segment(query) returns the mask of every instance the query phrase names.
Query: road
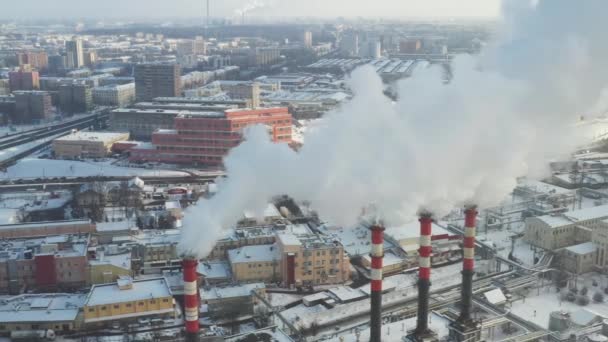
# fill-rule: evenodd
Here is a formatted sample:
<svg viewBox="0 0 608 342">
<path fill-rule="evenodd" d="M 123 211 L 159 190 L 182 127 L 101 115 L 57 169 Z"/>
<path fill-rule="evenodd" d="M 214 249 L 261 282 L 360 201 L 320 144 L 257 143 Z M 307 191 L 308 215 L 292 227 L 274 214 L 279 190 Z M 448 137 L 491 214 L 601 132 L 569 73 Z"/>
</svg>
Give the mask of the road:
<svg viewBox="0 0 608 342">
<path fill-rule="evenodd" d="M 70 121 L 48 126 L 43 128 L 38 128 L 16 134 L 13 134 L 0 138 L 0 150 L 4 150 L 10 148 L 15 147 L 46 138 L 56 136 L 67 135 L 74 129 L 78 130 L 97 125 L 108 119 L 109 115 L 106 113 L 90 114 L 86 117 L 75 119 Z M 5 169 L 20 159 L 47 145 L 51 144 L 51 141 L 45 141 L 22 151 L 0 161 L 0 169 Z"/>
</svg>

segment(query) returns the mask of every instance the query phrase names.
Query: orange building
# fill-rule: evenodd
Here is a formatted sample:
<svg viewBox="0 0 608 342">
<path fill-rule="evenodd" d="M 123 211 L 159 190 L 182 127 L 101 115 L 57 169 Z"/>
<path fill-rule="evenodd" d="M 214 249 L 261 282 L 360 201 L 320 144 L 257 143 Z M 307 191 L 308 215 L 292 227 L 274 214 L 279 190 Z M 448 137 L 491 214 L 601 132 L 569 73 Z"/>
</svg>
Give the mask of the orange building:
<svg viewBox="0 0 608 342">
<path fill-rule="evenodd" d="M 174 119 L 175 130 L 159 130 L 152 134 L 152 145 L 141 145 L 130 150 L 131 154 L 130 161 L 153 161 L 173 163 L 220 165 L 224 156 L 228 153 L 230 149 L 239 145 L 242 140 L 244 128 L 252 125 L 261 124 L 268 126 L 272 141 L 282 143 L 291 143 L 291 136 L 292 118 L 286 107 L 277 107 L 273 108 L 241 109 L 231 109 L 224 112 L 184 112 Z"/>
</svg>

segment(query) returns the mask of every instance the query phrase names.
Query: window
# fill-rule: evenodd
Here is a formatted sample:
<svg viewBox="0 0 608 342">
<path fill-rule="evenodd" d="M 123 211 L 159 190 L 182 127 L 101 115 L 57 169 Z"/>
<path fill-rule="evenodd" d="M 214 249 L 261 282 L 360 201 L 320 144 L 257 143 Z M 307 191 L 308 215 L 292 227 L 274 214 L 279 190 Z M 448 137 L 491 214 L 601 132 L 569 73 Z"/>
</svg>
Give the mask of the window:
<svg viewBox="0 0 608 342">
<path fill-rule="evenodd" d="M 90 313 L 95 312 L 95 308 L 88 308 L 88 312 Z"/>
<path fill-rule="evenodd" d="M 132 307 L 132 304 L 131 303 L 127 303 L 126 306 L 128 308 Z"/>
<path fill-rule="evenodd" d="M 156 302 L 156 300 L 155 299 L 151 299 L 150 302 L 151 304 L 155 304 Z"/>
<path fill-rule="evenodd" d="M 169 299 L 165 298 L 164 300 L 163 298 L 163 303 L 168 303 L 169 301 Z"/>
<path fill-rule="evenodd" d="M 144 302 L 138 302 L 138 306 L 144 306 Z"/>
<path fill-rule="evenodd" d="M 119 309 L 120 306 L 116 304 L 114 305 L 113 306 L 114 309 Z"/>
<path fill-rule="evenodd" d="M 101 311 L 104 311 L 108 308 L 106 306 L 101 306 Z"/>
</svg>

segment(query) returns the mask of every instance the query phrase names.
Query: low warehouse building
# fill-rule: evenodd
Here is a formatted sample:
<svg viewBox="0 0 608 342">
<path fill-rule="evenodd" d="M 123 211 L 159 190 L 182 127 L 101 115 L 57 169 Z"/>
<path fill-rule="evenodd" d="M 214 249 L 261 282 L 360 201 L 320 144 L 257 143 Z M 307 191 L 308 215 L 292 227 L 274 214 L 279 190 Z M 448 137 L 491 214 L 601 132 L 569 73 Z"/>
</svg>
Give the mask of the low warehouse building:
<svg viewBox="0 0 608 342">
<path fill-rule="evenodd" d="M 107 156 L 110 152 L 113 144 L 117 142 L 129 139 L 129 133 L 113 132 L 78 132 L 54 140 L 52 145 L 54 154 L 58 158 L 81 158 L 79 157 L 101 158 Z"/>
</svg>

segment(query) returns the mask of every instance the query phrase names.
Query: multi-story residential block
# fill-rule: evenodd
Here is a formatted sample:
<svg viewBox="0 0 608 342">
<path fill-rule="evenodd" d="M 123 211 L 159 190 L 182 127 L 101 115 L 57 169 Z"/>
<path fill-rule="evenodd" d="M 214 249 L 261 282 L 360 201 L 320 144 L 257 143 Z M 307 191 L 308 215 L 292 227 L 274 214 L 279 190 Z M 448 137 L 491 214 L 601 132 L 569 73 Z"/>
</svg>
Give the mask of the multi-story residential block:
<svg viewBox="0 0 608 342">
<path fill-rule="evenodd" d="M 94 104 L 102 106 L 110 106 L 125 107 L 131 105 L 135 100 L 135 83 L 128 83 L 126 84 L 117 84 L 94 88 L 92 93 Z"/>
<path fill-rule="evenodd" d="M 78 113 L 85 113 L 93 107 L 92 87 L 84 83 L 73 83 L 60 86 L 59 89 L 59 108 L 65 113 L 71 114 Z"/>
<path fill-rule="evenodd" d="M 15 111 L 13 117 L 11 118 L 13 123 L 31 123 L 38 120 L 42 120 L 50 118 L 53 111 L 52 99 L 50 93 L 43 91 L 19 91 L 14 92 L 15 98 Z"/>
<path fill-rule="evenodd" d="M 19 67 L 21 68 L 17 71 L 13 71 L 9 72 L 9 87 L 12 92 L 19 91 L 25 91 L 40 90 L 40 79 L 39 72 L 30 68 L 29 65 Z"/>
<path fill-rule="evenodd" d="M 47 52 L 43 51 L 30 50 L 28 51 L 18 52 L 16 55 L 19 66 L 29 65 L 33 68 L 40 70 L 44 70 L 48 68 L 49 58 Z"/>
<path fill-rule="evenodd" d="M 84 58 L 82 40 L 75 36 L 71 41 L 66 41 L 65 47 L 66 49 L 66 67 L 69 69 L 76 69 L 84 66 Z"/>
<path fill-rule="evenodd" d="M 147 64 L 139 64 L 135 66 L 135 75 L 136 95 L 137 101 L 150 101 L 157 97 L 181 96 L 181 67 L 177 64 L 145 63 Z"/>
</svg>

